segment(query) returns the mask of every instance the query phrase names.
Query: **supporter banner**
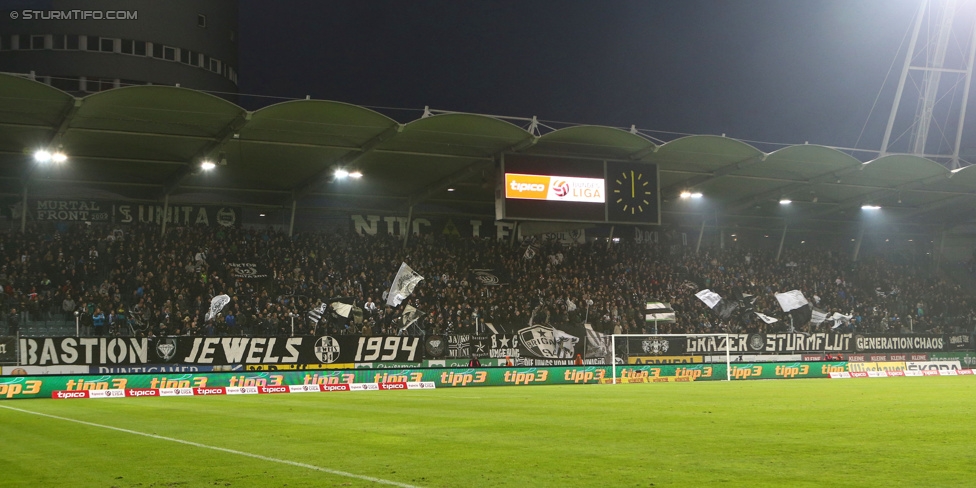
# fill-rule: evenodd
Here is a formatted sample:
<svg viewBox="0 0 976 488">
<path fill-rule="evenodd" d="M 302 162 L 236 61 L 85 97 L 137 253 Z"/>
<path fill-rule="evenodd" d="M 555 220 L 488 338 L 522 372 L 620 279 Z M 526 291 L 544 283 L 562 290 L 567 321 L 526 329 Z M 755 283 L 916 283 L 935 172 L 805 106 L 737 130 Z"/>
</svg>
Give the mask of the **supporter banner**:
<svg viewBox="0 0 976 488">
<path fill-rule="evenodd" d="M 853 343 L 854 351 L 859 352 L 911 352 L 944 351 L 946 344 L 946 337 L 941 335 L 935 336 L 871 336 L 858 334 L 854 336 Z"/>
<path fill-rule="evenodd" d="M 113 202 L 100 200 L 43 200 L 39 199 L 30 201 L 29 208 L 33 210 L 34 218 L 39 221 L 89 222 L 110 222 L 113 216 L 114 208 Z"/>
<path fill-rule="evenodd" d="M 322 337 L 197 337 L 135 338 L 79 338 L 71 337 L 49 338 L 20 338 L 20 364 L 34 366 L 63 365 L 124 366 L 162 364 L 201 365 L 219 366 L 243 364 L 324 364 L 387 361 L 418 363 L 424 359 L 420 338 L 393 336 L 361 337 L 354 336 Z"/>
<path fill-rule="evenodd" d="M 481 336 L 469 335 L 457 335 L 443 336 L 447 339 L 445 354 L 446 359 L 469 359 L 473 354 L 479 358 L 500 359 L 510 358 L 516 366 L 555 366 L 575 364 L 575 359 L 578 354 L 585 364 L 604 364 L 609 351 L 608 337 L 597 334 L 591 334 L 583 327 L 563 327 L 562 330 L 546 325 L 532 325 L 518 330 L 515 334 L 497 334 Z"/>
<path fill-rule="evenodd" d="M 165 215 L 165 220 L 173 225 L 182 226 L 195 226 L 200 225 L 212 227 L 239 227 L 242 213 L 242 207 L 228 207 L 208 205 L 171 205 L 164 211 L 164 205 L 120 204 L 116 204 L 114 222 L 125 224 L 134 223 L 149 223 L 161 226 Z"/>
<path fill-rule="evenodd" d="M 0 336 L 0 364 L 7 363 L 9 364 L 17 362 L 16 345 L 16 336 Z"/>
<path fill-rule="evenodd" d="M 972 351 L 973 349 L 972 336 L 967 334 L 953 334 L 947 336 L 945 348 L 946 351 L 967 350 Z"/>
<path fill-rule="evenodd" d="M 160 226 L 165 216 L 166 221 L 175 225 L 195 225 L 237 227 L 241 224 L 242 207 L 228 207 L 224 206 L 173 204 L 164 209 L 163 205 L 134 204 L 118 201 L 94 200 L 61 200 L 37 199 L 29 201 L 28 206 L 33 213 L 33 217 L 39 221 L 83 222 L 111 222 L 123 224 L 138 223 L 152 223 Z"/>
<path fill-rule="evenodd" d="M 261 280 L 271 278 L 271 272 L 263 263 L 249 262 L 228 262 L 227 265 L 231 270 L 231 277 L 248 280 Z"/>
<path fill-rule="evenodd" d="M 508 285 L 511 280 L 507 272 L 499 268 L 483 268 L 479 269 L 469 269 L 469 281 L 486 286 L 497 286 Z"/>
</svg>

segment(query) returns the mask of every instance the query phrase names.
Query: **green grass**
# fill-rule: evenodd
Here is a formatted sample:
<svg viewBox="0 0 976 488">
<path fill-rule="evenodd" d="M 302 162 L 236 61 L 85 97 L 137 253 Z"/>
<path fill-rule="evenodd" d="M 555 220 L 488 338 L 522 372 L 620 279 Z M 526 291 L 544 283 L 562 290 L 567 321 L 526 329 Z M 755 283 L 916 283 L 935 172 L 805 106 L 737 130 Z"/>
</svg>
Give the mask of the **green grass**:
<svg viewBox="0 0 976 488">
<path fill-rule="evenodd" d="M 86 400 L 22 400 L 0 402 L 0 486 L 94 486 L 98 487 L 285 486 L 291 487 L 378 486 L 375 482 L 331 473 L 337 471 L 424 487 L 664 487 L 668 486 L 931 487 L 975 486 L 976 464 L 971 458 L 976 441 L 976 382 L 971 376 L 835 380 L 788 380 L 580 386 L 492 387 L 399 392 L 351 392 L 282 395 Z M 5 406 L 321 467 L 323 471 L 15 411 Z"/>
</svg>

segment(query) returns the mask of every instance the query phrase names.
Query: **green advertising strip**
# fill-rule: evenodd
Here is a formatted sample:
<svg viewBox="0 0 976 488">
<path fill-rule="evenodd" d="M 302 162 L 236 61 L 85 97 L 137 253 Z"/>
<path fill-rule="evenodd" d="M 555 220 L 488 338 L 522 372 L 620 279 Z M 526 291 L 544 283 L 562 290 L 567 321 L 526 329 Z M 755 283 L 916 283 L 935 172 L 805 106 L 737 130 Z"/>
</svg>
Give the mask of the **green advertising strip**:
<svg viewBox="0 0 976 488">
<path fill-rule="evenodd" d="M 92 390 L 96 389 L 226 387 L 326 384 L 410 382 L 431 381 L 440 387 L 550 385 L 567 384 L 596 384 L 612 382 L 613 373 L 608 365 L 534 368 L 519 367 L 379 370 L 258 371 L 247 372 L 80 375 L 0 377 L 0 399 L 29 398 L 50 398 L 53 392 L 59 390 Z M 846 362 L 750 363 L 732 365 L 731 374 L 733 379 L 823 378 L 833 371 L 846 371 Z M 617 366 L 617 378 L 635 382 L 642 378 L 658 378 L 675 377 L 691 381 L 727 379 L 725 364 L 678 364 L 674 365 L 637 365 Z"/>
<path fill-rule="evenodd" d="M 963 368 L 969 368 L 976 367 L 976 353 L 972 352 L 937 352 L 928 354 L 930 360 L 938 361 L 939 360 L 958 360 Z"/>
</svg>

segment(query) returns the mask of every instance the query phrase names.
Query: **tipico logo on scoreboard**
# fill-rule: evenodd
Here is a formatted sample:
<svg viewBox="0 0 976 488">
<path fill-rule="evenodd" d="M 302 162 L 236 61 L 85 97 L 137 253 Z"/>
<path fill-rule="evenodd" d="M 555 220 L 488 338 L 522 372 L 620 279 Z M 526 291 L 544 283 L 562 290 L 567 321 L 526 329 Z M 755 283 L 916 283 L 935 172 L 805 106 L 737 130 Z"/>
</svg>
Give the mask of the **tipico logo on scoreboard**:
<svg viewBox="0 0 976 488">
<path fill-rule="evenodd" d="M 524 199 L 597 203 L 605 203 L 605 187 L 603 178 L 587 178 L 505 173 L 505 197 L 511 199 Z"/>
</svg>

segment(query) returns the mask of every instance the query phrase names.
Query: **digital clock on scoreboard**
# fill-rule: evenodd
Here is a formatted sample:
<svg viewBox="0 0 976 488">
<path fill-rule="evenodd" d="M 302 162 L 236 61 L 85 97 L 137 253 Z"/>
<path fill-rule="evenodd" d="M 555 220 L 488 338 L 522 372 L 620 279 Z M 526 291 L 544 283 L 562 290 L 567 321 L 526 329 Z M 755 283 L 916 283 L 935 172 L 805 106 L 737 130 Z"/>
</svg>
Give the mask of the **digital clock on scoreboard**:
<svg viewBox="0 0 976 488">
<path fill-rule="evenodd" d="M 657 224 L 659 220 L 659 197 L 657 166 L 647 163 L 520 155 L 504 155 L 502 162 L 502 177 L 496 203 L 498 208 L 497 217 L 503 220 L 532 220 L 605 223 Z"/>
</svg>

